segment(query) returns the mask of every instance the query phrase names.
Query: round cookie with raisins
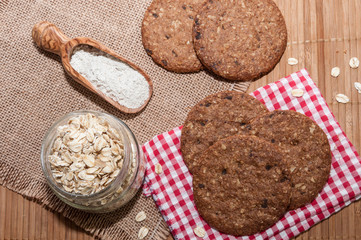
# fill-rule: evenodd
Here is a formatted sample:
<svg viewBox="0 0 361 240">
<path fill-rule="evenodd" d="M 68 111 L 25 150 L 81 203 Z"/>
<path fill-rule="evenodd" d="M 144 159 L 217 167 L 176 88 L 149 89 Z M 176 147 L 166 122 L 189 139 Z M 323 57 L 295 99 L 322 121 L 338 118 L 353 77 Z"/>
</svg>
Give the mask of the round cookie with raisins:
<svg viewBox="0 0 361 240">
<path fill-rule="evenodd" d="M 225 233 L 238 236 L 248 236 L 262 231 L 268 228 L 277 222 L 285 213 L 289 204 L 290 198 L 290 185 L 286 171 L 287 167 L 282 153 L 277 147 L 255 136 L 240 135 L 236 135 L 218 141 L 201 155 L 198 162 L 199 167 L 194 169 L 193 176 L 193 183 L 194 199 L 198 212 L 207 223 L 218 230 Z"/>
<path fill-rule="evenodd" d="M 253 81 L 265 75 L 271 71 L 279 61 L 286 48 L 287 42 L 287 30 L 284 18 L 275 3 L 271 0 L 207 0 L 200 10 L 197 14 L 193 31 L 194 48 L 200 60 L 205 67 L 216 74 L 226 79 L 236 81 Z"/>
<path fill-rule="evenodd" d="M 167 70 L 180 73 L 198 72 L 202 69 L 202 65 L 197 57 L 193 47 L 192 33 L 192 29 L 195 15 L 205 0 L 154 0 L 146 11 L 143 19 L 141 32 L 143 45 L 148 55 L 150 55 L 155 62 Z"/>
<path fill-rule="evenodd" d="M 311 202 L 315 198 L 325 185 L 329 177 L 331 165 L 332 157 L 329 143 L 326 135 L 320 127 L 310 118 L 298 112 L 285 110 L 276 110 L 254 119 L 246 128 L 248 133 L 266 140 L 274 146 L 278 146 L 284 153 L 288 162 L 291 181 L 292 186 L 291 199 L 289 210 L 293 210 Z"/>
<path fill-rule="evenodd" d="M 183 158 L 188 168 L 192 173 L 193 164 L 201 153 L 220 139 L 243 132 L 245 125 L 249 123 L 253 118 L 263 114 L 268 113 L 268 111 L 262 103 L 248 94 L 235 91 L 223 91 L 206 97 L 194 106 L 188 114 L 187 118 L 183 126 L 181 138 L 181 149 Z"/>
</svg>

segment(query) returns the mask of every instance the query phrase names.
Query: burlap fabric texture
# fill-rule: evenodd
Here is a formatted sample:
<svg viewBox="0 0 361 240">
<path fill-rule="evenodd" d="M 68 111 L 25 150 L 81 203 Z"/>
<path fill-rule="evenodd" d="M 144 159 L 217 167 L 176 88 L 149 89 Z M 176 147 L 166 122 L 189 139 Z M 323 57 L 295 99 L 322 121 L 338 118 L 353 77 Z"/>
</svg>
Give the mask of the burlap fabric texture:
<svg viewBox="0 0 361 240">
<path fill-rule="evenodd" d="M 98 215 L 81 212 L 62 203 L 49 189 L 42 174 L 40 164 L 40 148 L 43 135 L 54 121 L 68 112 L 84 109 L 107 112 L 118 117 L 129 125 L 142 144 L 152 137 L 182 124 L 190 107 L 207 95 L 222 90 L 233 88 L 244 91 L 249 84 L 234 85 L 220 80 L 205 71 L 195 74 L 175 74 L 158 67 L 146 54 L 142 46 L 140 29 L 142 17 L 151 0 L 116 0 L 112 1 L 68 0 L 37 1 L 11 0 L 1 0 L 0 5 L 0 83 L 0 184 L 28 198 L 35 200 L 50 210 L 59 212 L 96 237 L 107 239 L 136 239 L 137 233 L 142 224 L 150 228 L 148 239 L 161 239 L 166 237 L 167 229 L 152 199 L 147 199 L 140 193 L 126 206 L 112 213 Z M 63 70 L 58 56 L 44 51 L 35 46 L 31 38 L 32 27 L 41 20 L 46 20 L 55 24 L 70 38 L 84 36 L 96 39 L 142 68 L 149 74 L 154 84 L 154 94 L 148 106 L 141 113 L 129 115 L 123 114 L 100 98 L 72 80 Z M 147 213 L 147 220 L 141 224 L 135 224 L 134 216 L 142 209 Z"/>
</svg>

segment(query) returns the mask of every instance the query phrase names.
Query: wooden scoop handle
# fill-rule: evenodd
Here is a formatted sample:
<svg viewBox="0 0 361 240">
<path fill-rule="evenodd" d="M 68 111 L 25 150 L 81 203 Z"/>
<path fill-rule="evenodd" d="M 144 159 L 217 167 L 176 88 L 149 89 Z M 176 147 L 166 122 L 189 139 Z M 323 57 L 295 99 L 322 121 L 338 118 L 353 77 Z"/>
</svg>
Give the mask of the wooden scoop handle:
<svg viewBox="0 0 361 240">
<path fill-rule="evenodd" d="M 35 43 L 41 48 L 45 50 L 56 54 L 60 56 L 61 54 L 61 46 L 63 45 L 70 40 L 62 31 L 53 24 L 49 22 L 45 21 L 42 21 L 35 25 L 32 30 L 32 37 Z"/>
</svg>

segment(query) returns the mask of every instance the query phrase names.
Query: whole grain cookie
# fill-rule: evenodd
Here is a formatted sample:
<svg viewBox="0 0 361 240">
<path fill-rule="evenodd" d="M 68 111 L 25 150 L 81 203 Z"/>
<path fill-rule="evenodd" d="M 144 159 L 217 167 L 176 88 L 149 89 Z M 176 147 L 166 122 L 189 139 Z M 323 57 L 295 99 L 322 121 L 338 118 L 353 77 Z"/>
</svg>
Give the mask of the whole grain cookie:
<svg viewBox="0 0 361 240">
<path fill-rule="evenodd" d="M 284 18 L 275 3 L 271 0 L 207 0 L 198 13 L 195 19 L 195 24 L 193 30 L 194 47 L 199 58 L 206 68 L 226 79 L 237 81 L 250 81 L 255 80 L 270 72 L 279 61 L 285 50 L 287 42 L 287 30 Z"/>
<path fill-rule="evenodd" d="M 234 91 L 224 91 L 209 96 L 199 102 L 191 109 L 183 126 L 181 138 L 181 149 L 183 158 L 188 168 L 192 173 L 192 165 L 200 154 L 215 142 L 222 138 L 241 133 L 246 124 L 259 115 L 267 113 L 268 111 L 264 105 L 256 99 L 247 94 Z"/>
<path fill-rule="evenodd" d="M 170 71 L 181 73 L 196 72 L 202 70 L 202 65 L 197 57 L 193 47 L 192 33 L 192 29 L 195 15 L 204 1 L 205 0 L 154 0 L 148 8 L 145 13 L 142 25 L 142 39 L 145 50 L 153 59 L 158 64 Z"/>
<path fill-rule="evenodd" d="M 332 157 L 328 140 L 326 135 L 320 127 L 316 123 L 306 116 L 300 113 L 293 111 L 277 111 L 269 113 L 254 119 L 246 128 L 250 134 L 254 135 L 266 140 L 275 146 L 279 146 L 283 151 L 287 158 L 292 185 L 291 202 L 289 210 L 298 208 L 312 201 L 322 189 L 329 177 Z"/>
<path fill-rule="evenodd" d="M 251 235 L 266 229 L 278 221 L 281 216 L 286 212 L 290 199 L 290 185 L 287 174 L 285 170 L 287 167 L 284 161 L 282 152 L 278 148 L 267 142 L 254 136 L 236 135 L 220 140 L 206 150 L 199 158 L 199 168 L 195 169 L 193 175 L 193 184 L 194 200 L 199 213 L 208 224 L 222 232 L 234 235 Z"/>
</svg>

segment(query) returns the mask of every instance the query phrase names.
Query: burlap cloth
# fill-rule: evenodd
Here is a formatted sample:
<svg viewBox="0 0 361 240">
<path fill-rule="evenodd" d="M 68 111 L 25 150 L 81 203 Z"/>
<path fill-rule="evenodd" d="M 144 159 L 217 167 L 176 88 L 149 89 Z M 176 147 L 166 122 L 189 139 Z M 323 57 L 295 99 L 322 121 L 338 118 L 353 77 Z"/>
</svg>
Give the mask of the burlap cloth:
<svg viewBox="0 0 361 240">
<path fill-rule="evenodd" d="M 107 239 L 135 239 L 139 228 L 144 225 L 151 229 L 147 239 L 165 239 L 168 233 L 167 228 L 151 198 L 146 198 L 140 193 L 126 206 L 112 213 L 100 215 L 85 213 L 69 207 L 56 198 L 47 185 L 40 168 L 40 148 L 43 135 L 56 119 L 71 111 L 83 109 L 104 111 L 113 114 L 126 122 L 134 132 L 140 142 L 143 143 L 152 137 L 182 124 L 190 107 L 206 95 L 222 90 L 233 88 L 244 91 L 249 84 L 236 85 L 215 79 L 211 74 L 204 72 L 193 74 L 176 74 L 168 72 L 154 64 L 142 47 L 140 29 L 142 17 L 151 0 L 119 0 L 115 1 L 77 0 L 28 1 L 20 0 L 0 0 L 0 7 L 0 117 L 0 184 L 26 197 L 34 200 L 51 210 L 59 212 L 96 237 Z M 148 73 L 154 84 L 154 94 L 149 104 L 142 113 L 129 115 L 123 114 L 100 98 L 72 80 L 64 71 L 58 56 L 41 50 L 35 46 L 31 38 L 32 27 L 41 20 L 47 20 L 58 26 L 70 38 L 84 36 L 96 39 L 138 65 Z M 134 217 L 141 209 L 147 213 L 147 221 L 135 224 Z"/>
</svg>

